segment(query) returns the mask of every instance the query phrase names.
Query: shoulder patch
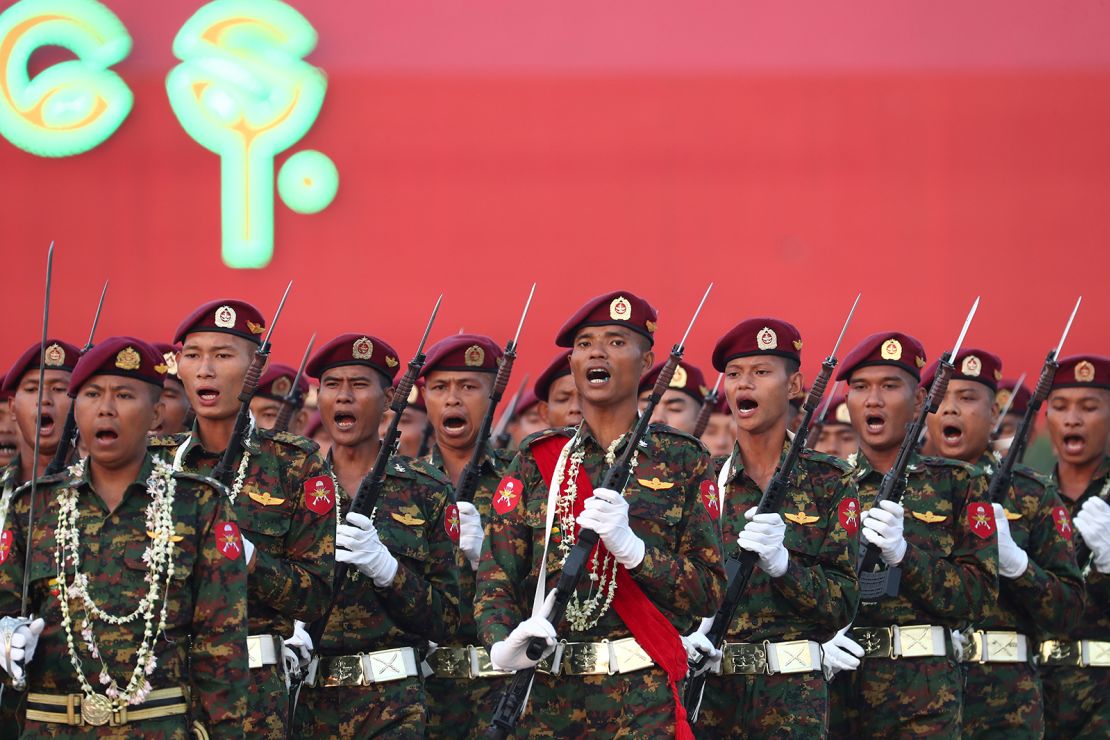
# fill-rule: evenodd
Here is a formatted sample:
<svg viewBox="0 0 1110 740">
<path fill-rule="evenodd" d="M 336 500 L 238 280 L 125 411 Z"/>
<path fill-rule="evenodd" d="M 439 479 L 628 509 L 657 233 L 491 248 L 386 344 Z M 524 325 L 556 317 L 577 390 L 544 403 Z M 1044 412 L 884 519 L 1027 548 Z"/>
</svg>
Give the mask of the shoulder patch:
<svg viewBox="0 0 1110 740">
<path fill-rule="evenodd" d="M 533 433 L 524 439 L 520 444 L 519 451 L 524 451 L 540 440 L 555 437 L 573 438 L 575 429 L 567 426 L 566 428 L 552 428 Z"/>
<path fill-rule="evenodd" d="M 810 448 L 803 448 L 801 456 L 804 459 L 815 462 L 829 465 L 837 469 L 840 473 L 845 474 L 850 473 L 853 468 L 844 460 L 828 454 L 819 452 Z"/>
<path fill-rule="evenodd" d="M 314 441 L 305 437 L 284 431 L 279 432 L 263 429 L 256 429 L 256 433 L 260 439 L 268 439 L 281 444 L 291 446 L 308 453 L 319 451 L 319 445 Z"/>
</svg>

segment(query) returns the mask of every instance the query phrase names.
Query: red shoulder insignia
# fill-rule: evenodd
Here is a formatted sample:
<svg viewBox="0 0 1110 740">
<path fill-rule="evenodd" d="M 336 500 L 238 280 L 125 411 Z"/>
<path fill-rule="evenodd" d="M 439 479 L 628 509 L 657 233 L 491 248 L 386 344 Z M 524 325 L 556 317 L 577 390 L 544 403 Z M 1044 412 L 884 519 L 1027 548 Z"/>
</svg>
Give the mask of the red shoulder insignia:
<svg viewBox="0 0 1110 740">
<path fill-rule="evenodd" d="M 237 560 L 243 551 L 242 538 L 238 527 L 235 522 L 217 522 L 216 526 L 217 538 L 217 546 L 221 553 L 230 560 Z"/>
<path fill-rule="evenodd" d="M 967 519 L 973 533 L 983 539 L 988 539 L 994 535 L 996 530 L 996 524 L 994 518 L 994 513 L 992 505 L 980 502 L 970 502 L 967 508 Z"/>
<path fill-rule="evenodd" d="M 306 508 L 318 514 L 326 514 L 333 508 L 335 500 L 334 484 L 330 476 L 322 475 L 307 479 L 304 485 L 304 497 Z"/>
</svg>

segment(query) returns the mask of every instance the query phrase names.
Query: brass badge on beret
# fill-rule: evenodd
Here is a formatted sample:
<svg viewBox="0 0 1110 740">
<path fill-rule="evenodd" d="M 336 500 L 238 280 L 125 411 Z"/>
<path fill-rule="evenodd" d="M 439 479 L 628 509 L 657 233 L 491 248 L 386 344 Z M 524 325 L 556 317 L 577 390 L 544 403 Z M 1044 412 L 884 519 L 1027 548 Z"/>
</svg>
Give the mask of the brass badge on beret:
<svg viewBox="0 0 1110 740">
<path fill-rule="evenodd" d="M 226 328 L 234 328 L 237 316 L 235 310 L 229 305 L 219 306 L 214 315 L 214 322 L 217 327 Z"/>
<path fill-rule="evenodd" d="M 56 343 L 48 346 L 45 351 L 45 364 L 49 367 L 58 367 L 63 365 L 65 360 L 65 349 Z"/>
<path fill-rule="evenodd" d="M 413 385 L 408 395 L 407 400 L 407 404 L 415 404 L 418 400 L 419 393 L 417 387 Z"/>
<path fill-rule="evenodd" d="M 271 385 L 271 393 L 274 395 L 284 396 L 288 394 L 292 387 L 292 380 L 285 376 L 280 376 L 275 379 Z"/>
<path fill-rule="evenodd" d="M 796 351 L 801 351 L 803 344 L 802 340 L 798 339 L 797 340 L 793 340 L 793 345 Z"/>
<path fill-rule="evenodd" d="M 993 374 L 996 382 L 1000 382 L 1001 381 L 1003 376 L 1002 375 L 1001 371 L 997 369 L 995 369 Z"/>
<path fill-rule="evenodd" d="M 836 421 L 845 424 L 850 424 L 851 422 L 849 410 L 846 403 L 841 403 L 836 407 L 835 416 Z"/>
<path fill-rule="evenodd" d="M 645 327 L 649 333 L 654 334 L 657 326 L 656 322 L 649 320 L 645 320 Z"/>
<path fill-rule="evenodd" d="M 964 359 L 961 365 L 961 374 L 970 377 L 979 377 L 982 367 L 981 362 L 977 356 L 973 355 L 967 355 Z"/>
<path fill-rule="evenodd" d="M 688 380 L 688 374 L 685 368 L 680 365 L 676 365 L 675 371 L 669 384 L 670 388 L 682 389 L 686 387 Z"/>
<path fill-rule="evenodd" d="M 1076 365 L 1074 371 L 1075 381 L 1085 383 L 1093 382 L 1095 378 L 1095 367 L 1091 362 L 1084 360 Z"/>
<path fill-rule="evenodd" d="M 373 343 L 368 337 L 364 336 L 354 342 L 352 346 L 352 354 L 354 359 L 358 359 L 367 360 L 371 359 L 373 351 Z"/>
<path fill-rule="evenodd" d="M 915 356 L 915 362 L 916 366 L 920 369 L 925 367 L 926 363 L 925 359 L 919 356 Z"/>
<path fill-rule="evenodd" d="M 766 351 L 776 349 L 778 345 L 776 332 L 769 327 L 764 327 L 757 335 L 756 339 L 758 349 Z"/>
<path fill-rule="evenodd" d="M 899 341 L 895 338 L 891 338 L 882 345 L 880 353 L 882 359 L 896 361 L 901 359 L 902 353 L 902 347 Z"/>
<path fill-rule="evenodd" d="M 178 376 L 178 368 L 176 358 L 176 353 L 172 352 L 167 352 L 163 354 L 166 369 L 164 372 L 174 376 Z"/>
<path fill-rule="evenodd" d="M 999 389 L 996 394 L 996 406 L 1000 409 L 1006 407 L 1012 395 L 1012 391 L 1008 389 Z"/>
<path fill-rule="evenodd" d="M 616 320 L 626 321 L 630 319 L 632 306 L 629 301 L 622 296 L 617 296 L 610 304 L 609 310 L 611 319 Z"/>
<path fill-rule="evenodd" d="M 132 347 L 128 346 L 122 350 L 116 355 L 115 366 L 120 369 L 127 371 L 132 371 L 138 369 L 141 363 L 141 358 L 137 351 Z"/>
<path fill-rule="evenodd" d="M 482 347 L 476 344 L 471 346 L 464 352 L 464 362 L 467 367 L 481 367 L 485 359 L 485 353 Z"/>
<path fill-rule="evenodd" d="M 399 361 L 394 357 L 386 355 L 385 359 L 385 363 L 387 367 L 391 368 L 398 367 Z"/>
<path fill-rule="evenodd" d="M 265 330 L 265 326 L 248 320 L 246 323 L 249 330 L 252 334 L 262 334 Z"/>
</svg>

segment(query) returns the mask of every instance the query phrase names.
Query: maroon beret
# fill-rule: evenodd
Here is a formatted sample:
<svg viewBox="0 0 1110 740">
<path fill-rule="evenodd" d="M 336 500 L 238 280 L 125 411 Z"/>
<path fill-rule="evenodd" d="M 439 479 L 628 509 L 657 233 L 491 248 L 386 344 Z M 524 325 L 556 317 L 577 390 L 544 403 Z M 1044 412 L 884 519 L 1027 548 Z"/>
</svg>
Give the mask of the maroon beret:
<svg viewBox="0 0 1110 740">
<path fill-rule="evenodd" d="M 143 340 L 126 336 L 117 336 L 104 339 L 84 354 L 78 362 L 72 373 L 68 393 L 70 397 L 76 397 L 82 385 L 95 375 L 112 375 L 137 379 L 162 388 L 165 375 L 168 369 L 162 353 Z"/>
<path fill-rule="evenodd" d="M 616 325 L 627 327 L 646 337 L 653 346 L 658 315 L 656 310 L 645 300 L 627 291 L 616 291 L 593 298 L 583 305 L 560 329 L 555 340 L 556 346 L 572 348 L 577 331 L 584 327 Z"/>
<path fill-rule="evenodd" d="M 171 343 L 161 342 L 151 342 L 149 344 L 162 354 L 164 362 L 167 367 L 165 378 L 181 382 L 178 372 L 177 357 L 180 347 Z"/>
<path fill-rule="evenodd" d="M 474 334 L 457 334 L 438 341 L 428 350 L 425 363 L 421 372 L 421 378 L 434 371 L 463 371 L 496 373 L 503 353 L 500 347 L 490 337 Z"/>
<path fill-rule="evenodd" d="M 731 409 L 728 404 L 728 400 L 726 394 L 722 392 L 718 394 L 718 397 L 714 405 L 712 413 L 719 414 L 731 415 Z"/>
<path fill-rule="evenodd" d="M 682 392 L 690 396 L 700 404 L 704 402 L 709 390 L 706 386 L 704 375 L 700 369 L 681 359 L 667 388 L 674 389 Z M 667 360 L 663 360 L 657 363 L 642 376 L 638 388 L 638 394 L 652 389 Z"/>
<path fill-rule="evenodd" d="M 995 392 L 1002 377 L 1001 368 L 1002 364 L 1001 359 L 996 355 L 985 350 L 968 348 L 962 349 L 953 363 L 954 369 L 950 379 L 957 380 L 967 380 L 980 382 Z M 931 386 L 940 360 L 932 362 L 921 378 L 921 385 L 927 387 Z"/>
<path fill-rule="evenodd" d="M 714 368 L 722 373 L 730 360 L 742 357 L 762 355 L 772 355 L 800 361 L 802 341 L 799 331 L 791 324 L 782 320 L 766 317 L 759 317 L 746 320 L 736 325 L 718 341 L 713 351 L 712 360 Z"/>
<path fill-rule="evenodd" d="M 1007 412 L 1022 415 L 1027 411 L 1031 398 L 1031 391 L 1023 384 L 1018 387 L 1016 379 L 1011 378 L 999 381 L 995 402 L 1000 411 L 1013 396 L 1013 400 Z"/>
<path fill-rule="evenodd" d="M 332 339 L 317 351 L 306 366 L 306 374 L 320 380 L 324 372 L 330 368 L 349 365 L 361 365 L 380 371 L 391 383 L 397 374 L 400 361 L 396 352 L 388 343 L 372 335 L 356 333 L 345 333 Z"/>
<path fill-rule="evenodd" d="M 420 379 L 413 384 L 408 396 L 407 405 L 425 413 L 427 412 L 423 383 Z M 404 376 L 398 375 L 393 382 L 393 386 L 395 391 Z"/>
<path fill-rule="evenodd" d="M 821 423 L 825 425 L 833 425 L 837 424 L 846 425 L 850 425 L 851 421 L 847 404 L 847 394 L 844 392 L 839 392 L 829 401 L 828 408 Z"/>
<path fill-rule="evenodd" d="M 190 314 L 180 325 L 175 333 L 173 341 L 181 345 L 188 334 L 198 332 L 218 332 L 239 336 L 257 344 L 261 344 L 263 335 L 266 330 L 265 321 L 258 309 L 244 301 L 229 299 L 221 299 L 205 303 Z"/>
<path fill-rule="evenodd" d="M 841 363 L 836 379 L 841 381 L 849 380 L 855 370 L 866 366 L 889 365 L 901 368 L 912 375 L 915 379 L 920 380 L 920 373 L 926 362 L 926 355 L 923 346 L 917 339 L 900 332 L 881 332 L 868 336 L 854 348 Z"/>
<path fill-rule="evenodd" d="M 1051 389 L 1078 387 L 1092 387 L 1110 389 L 1110 358 L 1101 356 L 1089 355 L 1077 355 L 1060 360 L 1058 369 L 1055 374 Z"/>
<path fill-rule="evenodd" d="M 81 353 L 79 348 L 67 342 L 55 339 L 48 339 L 45 344 L 45 368 L 49 370 L 60 370 L 72 372 L 76 366 Z M 22 353 L 4 377 L 2 390 L 14 393 L 25 373 L 29 370 L 38 369 L 42 345 L 36 342 Z"/>
<path fill-rule="evenodd" d="M 545 402 L 549 400 L 550 388 L 557 379 L 571 374 L 568 352 L 561 352 L 552 361 L 536 380 L 534 386 L 534 392 L 537 398 Z"/>
<path fill-rule="evenodd" d="M 538 404 L 541 401 L 532 389 L 526 389 L 521 395 L 519 400 L 514 410 L 514 418 L 519 418 L 522 414 Z"/>
<path fill-rule="evenodd" d="M 255 395 L 273 400 L 282 401 L 292 388 L 293 380 L 296 376 L 296 369 L 280 363 L 270 363 L 258 384 Z M 298 382 L 297 386 L 302 398 L 308 393 L 310 386 L 307 378 L 303 374 Z"/>
</svg>

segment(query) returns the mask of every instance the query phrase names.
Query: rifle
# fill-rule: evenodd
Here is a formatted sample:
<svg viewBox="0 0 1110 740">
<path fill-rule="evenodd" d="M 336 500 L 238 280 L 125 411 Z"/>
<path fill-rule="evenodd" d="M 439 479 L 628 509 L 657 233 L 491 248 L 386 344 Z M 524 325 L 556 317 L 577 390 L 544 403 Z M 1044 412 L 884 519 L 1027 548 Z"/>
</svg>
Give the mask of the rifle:
<svg viewBox="0 0 1110 740">
<path fill-rule="evenodd" d="M 777 512 L 781 507 L 794 469 L 806 444 L 812 421 L 828 382 L 838 362 L 836 355 L 862 295 L 858 293 L 831 353 L 825 360 L 802 406 L 803 419 L 782 462 L 776 471 L 758 503 L 757 513 Z M 725 638 L 758 563 L 759 554 L 746 550 L 740 550 L 728 558 L 725 568 L 728 579 L 724 598 L 713 618 L 713 624 L 705 635 L 715 649 L 719 649 Z M 684 706 L 691 717 L 700 702 L 707 674 L 704 669 L 709 659 L 709 654 L 703 654 L 690 662 L 691 676 L 687 681 L 683 699 Z"/>
<path fill-rule="evenodd" d="M 836 381 L 833 386 L 827 398 L 815 423 L 820 426 L 823 425 L 831 405 L 832 400 L 835 398 L 837 389 L 841 381 Z"/>
<path fill-rule="evenodd" d="M 1006 416 L 1012 407 L 1017 397 L 1018 390 L 1022 387 L 1026 377 L 1026 373 L 1022 373 L 1015 383 L 1014 388 L 1006 402 L 999 411 L 998 418 L 992 430 L 990 439 L 993 441 L 997 439 Z"/>
<path fill-rule="evenodd" d="M 74 404 L 71 403 L 63 427 L 61 436 L 54 456 L 44 472 L 45 476 L 53 475 L 62 471 L 68 464 L 71 450 L 76 446 L 77 436 Z M 81 351 L 82 355 L 94 346 L 94 339 L 109 282 L 106 280 L 103 287 L 94 316 L 88 340 Z"/>
<path fill-rule="evenodd" d="M 486 452 L 486 444 L 489 437 L 494 413 L 507 385 L 516 356 L 517 342 L 534 294 L 535 283 L 533 283 L 514 337 L 506 346 L 489 396 L 489 403 L 481 423 L 475 442 L 471 457 L 461 474 L 455 488 L 456 501 L 472 502 L 479 483 L 481 461 Z M 508 410 L 506 416 L 512 411 Z"/>
<path fill-rule="evenodd" d="M 694 427 L 693 436 L 699 438 L 703 435 L 719 398 L 719 388 L 723 379 L 723 373 L 719 373 L 715 383 L 712 389 L 705 397 Z"/>
<path fill-rule="evenodd" d="M 601 487 L 617 491 L 623 491 L 631 474 L 631 461 L 649 425 L 652 412 L 665 392 L 684 353 L 686 340 L 713 286 L 712 282 L 704 294 L 682 339 L 673 346 L 669 357 L 659 374 L 647 404 L 622 444 L 622 451 L 602 478 Z M 593 530 L 582 528 L 575 543 L 565 560 L 556 588 L 556 594 L 549 620 L 553 625 L 559 625 L 564 618 L 567 606 L 587 568 L 590 555 L 600 538 Z M 533 667 L 516 672 L 501 696 L 486 734 L 490 738 L 505 738 L 511 735 L 522 711 L 537 669 Z M 539 661 L 548 648 L 546 641 L 541 638 L 533 638 L 528 645 L 527 654 L 530 659 Z"/>
<path fill-rule="evenodd" d="M 523 379 L 517 391 L 511 398 L 509 404 L 496 425 L 490 435 L 493 440 L 493 446 L 497 449 L 506 449 L 512 437 L 507 428 L 514 416 L 518 405 L 527 387 L 530 376 L 526 374 Z"/>
<path fill-rule="evenodd" d="M 303 394 L 298 387 L 304 372 L 312 351 L 316 336 L 314 332 L 307 346 L 301 362 L 293 380 L 291 388 L 282 400 L 280 408 L 273 431 L 287 431 L 293 414 L 303 403 Z"/>
<path fill-rule="evenodd" d="M 901 500 L 908 483 L 906 471 L 929 414 L 935 413 L 945 396 L 948 383 L 954 369 L 951 360 L 957 356 L 979 304 L 977 297 L 966 319 L 953 349 L 941 356 L 934 378 L 925 401 L 902 441 L 895 463 L 884 476 L 874 502 L 874 507 L 887 500 L 897 503 Z M 897 566 L 885 566 L 878 549 L 862 538 L 856 567 L 860 585 L 860 601 L 874 601 L 883 596 L 896 596 L 899 591 L 901 569 Z"/>
<path fill-rule="evenodd" d="M 287 286 L 264 338 L 255 353 L 244 377 L 242 388 L 238 396 L 241 405 L 236 418 L 232 434 L 225 450 L 211 474 L 211 477 L 231 488 L 233 465 L 242 453 L 246 434 L 251 420 L 250 405 L 270 353 L 270 338 L 279 318 L 292 285 L 292 279 Z"/>
</svg>

